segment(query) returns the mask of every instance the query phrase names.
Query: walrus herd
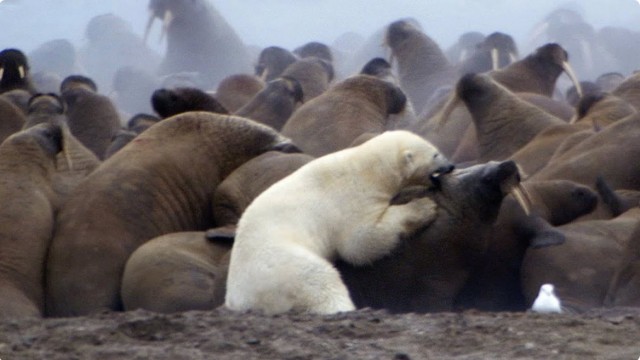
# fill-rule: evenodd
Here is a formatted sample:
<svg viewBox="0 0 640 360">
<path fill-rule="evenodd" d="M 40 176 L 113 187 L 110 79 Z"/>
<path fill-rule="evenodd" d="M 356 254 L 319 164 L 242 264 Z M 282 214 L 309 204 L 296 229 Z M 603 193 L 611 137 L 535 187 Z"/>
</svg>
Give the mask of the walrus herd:
<svg viewBox="0 0 640 360">
<path fill-rule="evenodd" d="M 429 26 L 409 17 L 390 22 L 349 50 L 312 39 L 290 50 L 276 43 L 262 48 L 248 46 L 208 0 L 150 0 L 148 26 L 138 34 L 124 19 L 112 14 L 97 16 L 86 25 L 87 44 L 78 49 L 68 40 L 54 39 L 27 53 L 16 43 L 0 51 L 0 234 L 0 318 L 81 316 L 103 311 L 126 311 L 141 308 L 164 313 L 226 306 L 237 311 L 332 313 L 370 307 L 396 312 L 425 312 L 476 309 L 487 311 L 525 311 L 531 307 L 544 284 L 561 299 L 562 311 L 581 312 L 597 307 L 640 306 L 640 106 L 640 60 L 627 57 L 619 44 L 639 44 L 640 32 L 614 27 L 596 29 L 570 10 L 560 8 L 538 23 L 531 37 L 541 43 L 530 51 L 506 32 L 466 32 L 447 49 L 430 36 Z M 163 56 L 145 46 L 156 19 L 162 21 Z"/>
</svg>

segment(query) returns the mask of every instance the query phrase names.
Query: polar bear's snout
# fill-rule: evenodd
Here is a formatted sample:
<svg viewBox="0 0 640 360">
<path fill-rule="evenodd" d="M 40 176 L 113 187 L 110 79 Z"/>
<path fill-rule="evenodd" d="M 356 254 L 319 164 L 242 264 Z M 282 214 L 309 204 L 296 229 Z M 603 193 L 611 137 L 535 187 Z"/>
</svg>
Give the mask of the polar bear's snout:
<svg viewBox="0 0 640 360">
<path fill-rule="evenodd" d="M 455 165 L 450 163 L 447 161 L 445 161 L 446 163 L 438 168 L 430 174 L 429 173 L 429 178 L 432 184 L 432 188 L 439 189 L 441 185 L 440 177 L 443 175 L 450 173 L 455 169 Z"/>
<path fill-rule="evenodd" d="M 433 173 L 432 172 L 432 176 L 438 177 L 441 175 L 447 174 L 452 172 L 455 168 L 455 165 L 450 163 L 446 165 L 439 168 Z"/>
</svg>

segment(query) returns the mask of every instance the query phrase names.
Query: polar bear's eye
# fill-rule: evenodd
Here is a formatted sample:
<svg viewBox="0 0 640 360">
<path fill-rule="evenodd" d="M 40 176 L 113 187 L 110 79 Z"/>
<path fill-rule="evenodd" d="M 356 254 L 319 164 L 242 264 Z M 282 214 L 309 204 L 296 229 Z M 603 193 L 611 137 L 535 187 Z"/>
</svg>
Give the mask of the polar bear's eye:
<svg viewBox="0 0 640 360">
<path fill-rule="evenodd" d="M 437 158 L 439 155 L 439 153 L 437 153 L 433 155 L 433 159 Z"/>
<path fill-rule="evenodd" d="M 413 154 L 412 152 L 407 150 L 407 151 L 404 152 L 405 159 L 409 162 L 413 161 Z"/>
</svg>

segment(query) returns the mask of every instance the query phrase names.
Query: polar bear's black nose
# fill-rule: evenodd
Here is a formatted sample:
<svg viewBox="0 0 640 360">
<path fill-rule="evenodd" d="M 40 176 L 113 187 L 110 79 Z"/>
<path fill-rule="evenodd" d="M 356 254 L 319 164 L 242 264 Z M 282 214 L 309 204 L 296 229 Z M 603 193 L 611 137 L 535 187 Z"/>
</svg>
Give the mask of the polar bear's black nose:
<svg viewBox="0 0 640 360">
<path fill-rule="evenodd" d="M 436 178 L 442 175 L 444 175 L 450 173 L 455 169 L 455 165 L 449 163 L 447 164 L 442 166 L 437 169 L 431 175 L 432 178 Z"/>
<path fill-rule="evenodd" d="M 429 177 L 432 183 L 433 187 L 433 189 L 440 189 L 441 184 L 440 177 L 442 175 L 444 175 L 452 172 L 455 168 L 456 167 L 452 164 L 448 164 L 439 168 L 430 175 Z"/>
<path fill-rule="evenodd" d="M 441 175 L 447 174 L 452 172 L 455 168 L 455 165 L 453 164 L 448 164 L 438 169 L 437 172 L 438 173 Z"/>
</svg>

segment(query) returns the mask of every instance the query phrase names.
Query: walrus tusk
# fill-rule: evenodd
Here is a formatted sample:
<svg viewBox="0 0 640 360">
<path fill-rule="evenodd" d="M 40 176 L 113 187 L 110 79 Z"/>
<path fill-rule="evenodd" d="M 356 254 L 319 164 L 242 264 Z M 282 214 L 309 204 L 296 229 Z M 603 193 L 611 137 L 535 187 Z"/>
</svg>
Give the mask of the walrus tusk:
<svg viewBox="0 0 640 360">
<path fill-rule="evenodd" d="M 162 29 L 160 36 L 160 40 L 158 41 L 162 42 L 167 32 L 169 27 L 173 21 L 174 20 L 174 16 L 172 12 L 168 10 L 166 10 L 164 15 Z"/>
<path fill-rule="evenodd" d="M 143 38 L 143 44 L 145 44 L 146 45 L 151 28 L 155 20 L 155 12 L 154 14 L 153 10 L 150 10 L 149 18 L 146 26 Z"/>
<path fill-rule="evenodd" d="M 461 101 L 457 95 L 456 91 L 454 88 L 446 102 L 438 113 L 436 113 L 435 125 L 436 129 L 441 128 L 448 120 L 451 114 Z"/>
<path fill-rule="evenodd" d="M 389 60 L 388 61 L 391 67 L 393 68 L 394 66 L 395 57 L 394 53 L 392 49 L 388 49 L 390 50 L 389 56 Z"/>
<path fill-rule="evenodd" d="M 4 74 L 4 68 L 2 67 L 0 67 L 0 79 L 2 79 Z"/>
<path fill-rule="evenodd" d="M 69 128 L 65 123 L 64 125 L 60 126 L 62 127 L 63 143 L 62 145 L 63 151 L 65 158 L 69 171 L 73 171 L 73 163 L 70 155 L 70 151 L 69 146 L 70 148 L 69 140 L 68 140 L 72 135 Z"/>
<path fill-rule="evenodd" d="M 583 91 L 575 73 L 570 65 L 567 61 L 562 62 L 562 67 L 565 72 L 569 77 L 573 83 L 580 98 L 584 97 L 583 96 Z"/>
<path fill-rule="evenodd" d="M 468 50 L 466 49 L 462 49 L 460 53 L 459 59 L 459 63 L 462 63 L 467 58 L 468 54 Z"/>
<path fill-rule="evenodd" d="M 22 65 L 18 67 L 19 75 L 20 79 L 24 79 L 26 74 L 24 66 L 23 67 Z"/>
<path fill-rule="evenodd" d="M 499 52 L 497 48 L 492 48 L 491 51 L 492 69 L 493 70 L 497 70 L 500 68 L 499 63 Z"/>
<path fill-rule="evenodd" d="M 526 215 L 530 215 L 533 204 L 529 193 L 525 187 L 521 182 L 516 185 L 514 185 L 511 191 L 517 201 L 524 211 Z"/>
<path fill-rule="evenodd" d="M 261 81 L 266 82 L 267 76 L 268 78 L 269 70 L 267 67 L 264 67 L 264 71 L 263 69 L 261 76 L 260 74 L 260 80 L 263 80 Z"/>
<path fill-rule="evenodd" d="M 509 52 L 508 55 L 509 55 L 510 63 L 514 63 L 514 62 L 518 61 L 518 59 L 515 53 L 511 52 Z"/>
<path fill-rule="evenodd" d="M 578 120 L 578 115 L 576 114 L 574 114 L 571 118 L 569 122 L 569 124 L 573 124 L 577 122 L 576 121 Z"/>
</svg>

